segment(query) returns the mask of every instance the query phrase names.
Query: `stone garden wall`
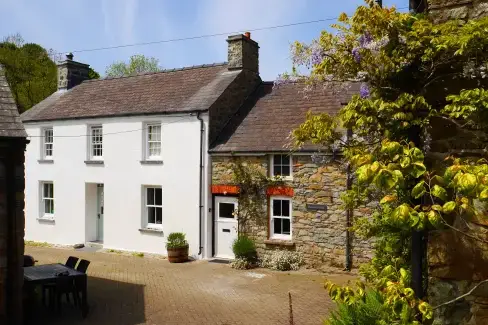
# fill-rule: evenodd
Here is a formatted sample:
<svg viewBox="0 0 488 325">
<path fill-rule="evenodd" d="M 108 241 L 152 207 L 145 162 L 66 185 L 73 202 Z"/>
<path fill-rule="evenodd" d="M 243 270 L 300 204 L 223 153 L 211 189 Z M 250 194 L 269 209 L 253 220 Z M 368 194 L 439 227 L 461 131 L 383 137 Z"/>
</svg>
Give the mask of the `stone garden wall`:
<svg viewBox="0 0 488 325">
<path fill-rule="evenodd" d="M 442 22 L 451 19 L 461 19 L 465 20 L 470 19 L 474 19 L 488 15 L 488 0 L 428 0 L 428 10 L 436 22 Z"/>
<path fill-rule="evenodd" d="M 258 253 L 262 256 L 273 250 L 280 249 L 294 250 L 302 253 L 306 267 L 318 269 L 329 266 L 344 268 L 346 257 L 346 213 L 341 205 L 340 196 L 342 192 L 346 190 L 346 175 L 336 164 L 320 165 L 313 163 L 310 155 L 298 155 L 293 157 L 293 181 L 286 182 L 287 187 L 293 188 L 293 196 L 292 241 L 269 240 L 268 228 L 269 218 L 269 212 L 265 212 L 261 218 L 248 222 L 247 232 L 256 242 L 258 249 Z M 231 165 L 234 158 L 212 156 L 212 185 L 234 185 L 234 179 Z M 372 256 L 371 243 L 355 238 L 351 235 L 351 257 L 353 266 L 357 266 L 362 262 L 369 260 Z M 238 157 L 243 163 L 253 165 L 266 175 L 268 175 L 269 156 Z M 324 204 L 328 207 L 326 211 L 311 211 L 307 208 L 307 204 Z M 356 211 L 355 216 L 370 212 L 367 208 L 360 211 Z M 269 211 L 268 207 L 264 207 L 263 211 Z"/>
</svg>

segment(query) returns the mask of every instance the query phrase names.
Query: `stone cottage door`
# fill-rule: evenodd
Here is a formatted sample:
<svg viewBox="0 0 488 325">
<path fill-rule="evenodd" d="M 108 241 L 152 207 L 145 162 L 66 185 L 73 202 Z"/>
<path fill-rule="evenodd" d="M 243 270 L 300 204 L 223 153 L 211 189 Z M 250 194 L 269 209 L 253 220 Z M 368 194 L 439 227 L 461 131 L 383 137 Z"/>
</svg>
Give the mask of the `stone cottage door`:
<svg viewBox="0 0 488 325">
<path fill-rule="evenodd" d="M 232 244 L 237 237 L 238 229 L 237 216 L 238 200 L 236 197 L 216 196 L 215 201 L 215 256 L 221 258 L 226 258 L 233 259 L 234 255 L 232 249 Z"/>
</svg>

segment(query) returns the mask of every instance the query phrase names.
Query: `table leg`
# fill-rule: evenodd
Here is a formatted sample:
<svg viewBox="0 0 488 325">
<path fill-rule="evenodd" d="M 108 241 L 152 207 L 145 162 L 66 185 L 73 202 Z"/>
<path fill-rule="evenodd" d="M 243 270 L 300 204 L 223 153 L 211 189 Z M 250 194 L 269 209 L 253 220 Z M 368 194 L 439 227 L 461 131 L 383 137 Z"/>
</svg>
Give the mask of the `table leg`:
<svg viewBox="0 0 488 325">
<path fill-rule="evenodd" d="M 84 319 L 87 316 L 89 307 L 87 301 L 87 276 L 83 276 L 85 277 L 82 277 L 81 295 L 82 295 L 81 299 L 81 303 L 82 315 Z"/>
</svg>

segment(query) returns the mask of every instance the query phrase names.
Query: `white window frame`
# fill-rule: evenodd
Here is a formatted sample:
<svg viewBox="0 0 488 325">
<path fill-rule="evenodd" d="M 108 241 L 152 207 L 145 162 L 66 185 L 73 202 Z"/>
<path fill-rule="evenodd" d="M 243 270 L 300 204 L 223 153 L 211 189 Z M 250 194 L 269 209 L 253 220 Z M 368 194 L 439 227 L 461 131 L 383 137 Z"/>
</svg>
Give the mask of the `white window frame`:
<svg viewBox="0 0 488 325">
<path fill-rule="evenodd" d="M 90 126 L 89 127 L 89 135 L 88 139 L 89 143 L 88 148 L 89 146 L 89 158 L 92 160 L 103 160 L 103 137 L 104 139 L 103 132 L 103 126 L 101 125 L 92 125 Z M 94 133 L 95 130 L 100 130 L 101 132 L 101 141 L 97 141 L 95 144 Z M 101 151 L 101 155 L 96 155 L 94 154 L 94 150 L 99 150 Z M 100 145 L 100 148 L 95 149 L 95 145 Z"/>
<path fill-rule="evenodd" d="M 160 186 L 156 186 L 150 185 L 152 186 L 144 186 L 144 193 L 143 197 L 144 201 L 143 200 L 144 208 L 144 223 L 146 228 L 151 229 L 161 229 L 163 226 L 162 222 L 163 220 L 163 214 L 162 191 L 162 187 Z M 161 224 L 155 223 L 150 223 L 149 220 L 149 208 L 161 209 Z M 153 204 L 148 204 L 148 195 L 149 189 L 154 189 L 154 190 L 158 189 L 161 190 L 161 205 L 156 204 L 156 191 L 154 191 L 154 195 Z M 155 222 L 156 220 L 156 215 L 155 217 Z"/>
<path fill-rule="evenodd" d="M 41 207 L 39 208 L 41 209 L 40 218 L 47 219 L 54 219 L 54 208 L 55 204 L 54 193 L 54 186 L 53 182 L 49 181 L 44 181 L 40 183 L 40 203 Z M 46 201 L 51 201 L 52 207 L 52 212 L 53 213 L 49 212 L 46 213 Z M 51 187 L 50 192 L 52 193 L 45 193 L 45 185 L 50 185 Z"/>
<path fill-rule="evenodd" d="M 271 177 L 281 178 L 287 180 L 292 180 L 293 178 L 293 156 L 290 154 L 272 154 L 270 157 L 270 173 Z M 274 174 L 275 160 L 275 156 L 289 156 L 289 165 L 290 175 L 284 176 L 280 175 L 276 175 Z M 285 166 L 287 165 L 279 164 L 279 166 Z"/>
<path fill-rule="evenodd" d="M 292 230 L 293 232 L 292 225 L 293 202 L 292 198 L 284 196 L 271 196 L 270 199 L 270 237 L 271 239 L 290 240 L 292 239 Z M 285 200 L 289 201 L 289 217 L 283 216 L 274 216 L 274 211 L 273 207 L 275 199 L 276 200 Z M 289 219 L 290 221 L 290 234 L 275 234 L 274 227 L 274 219 L 278 219 L 276 218 L 283 219 Z"/>
<path fill-rule="evenodd" d="M 145 128 L 145 159 L 148 160 L 161 160 L 162 158 L 162 123 L 156 123 L 158 122 L 154 123 L 146 123 Z M 153 127 L 159 127 L 159 140 L 150 140 L 150 128 L 152 128 Z M 159 155 L 151 155 L 150 144 L 152 143 L 156 144 L 159 143 Z"/>
<path fill-rule="evenodd" d="M 54 139 L 53 127 L 47 127 L 42 129 L 42 145 L 41 149 L 42 155 L 41 154 L 42 159 L 48 160 L 52 160 L 53 159 Z M 46 141 L 47 136 L 47 132 L 50 132 L 50 141 Z M 48 155 L 48 147 L 50 144 L 50 155 Z"/>
</svg>

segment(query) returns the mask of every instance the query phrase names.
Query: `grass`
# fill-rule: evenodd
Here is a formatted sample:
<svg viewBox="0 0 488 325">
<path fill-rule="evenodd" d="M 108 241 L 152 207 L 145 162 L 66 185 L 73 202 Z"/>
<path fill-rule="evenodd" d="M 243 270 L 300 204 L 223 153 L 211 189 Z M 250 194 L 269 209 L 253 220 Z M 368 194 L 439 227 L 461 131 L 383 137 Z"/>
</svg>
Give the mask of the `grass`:
<svg viewBox="0 0 488 325">
<path fill-rule="evenodd" d="M 119 250 L 111 249 L 108 250 L 109 253 L 122 254 L 123 252 Z"/>
<path fill-rule="evenodd" d="M 132 256 L 138 257 L 142 257 L 140 258 L 144 257 L 144 253 L 138 252 L 134 252 L 133 251 Z"/>
<path fill-rule="evenodd" d="M 25 246 L 38 247 L 51 247 L 52 245 L 46 242 L 41 242 L 29 241 L 25 241 Z"/>
</svg>

